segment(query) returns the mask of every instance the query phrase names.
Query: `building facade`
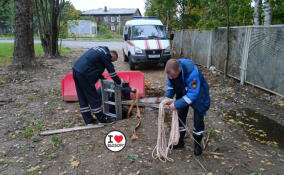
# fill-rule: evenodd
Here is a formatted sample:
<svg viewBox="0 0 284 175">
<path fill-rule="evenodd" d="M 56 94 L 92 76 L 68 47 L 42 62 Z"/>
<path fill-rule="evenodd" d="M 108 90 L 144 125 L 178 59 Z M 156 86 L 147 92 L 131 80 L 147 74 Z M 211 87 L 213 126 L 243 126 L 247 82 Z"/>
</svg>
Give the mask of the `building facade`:
<svg viewBox="0 0 284 175">
<path fill-rule="evenodd" d="M 84 20 L 75 20 L 71 21 L 68 21 L 68 36 L 69 38 L 80 37 L 95 37 L 97 34 L 97 25 L 94 21 Z"/>
<path fill-rule="evenodd" d="M 124 26 L 126 22 L 127 21 L 133 18 L 133 16 L 141 16 L 141 13 L 139 9 L 137 8 L 113 8 L 107 9 L 107 7 L 103 8 L 105 9 L 99 8 L 100 9 L 89 10 L 82 13 L 81 16 L 87 16 L 92 17 L 97 24 L 98 33 L 100 27 L 105 24 L 110 30 L 114 32 L 118 32 L 123 29 Z"/>
</svg>

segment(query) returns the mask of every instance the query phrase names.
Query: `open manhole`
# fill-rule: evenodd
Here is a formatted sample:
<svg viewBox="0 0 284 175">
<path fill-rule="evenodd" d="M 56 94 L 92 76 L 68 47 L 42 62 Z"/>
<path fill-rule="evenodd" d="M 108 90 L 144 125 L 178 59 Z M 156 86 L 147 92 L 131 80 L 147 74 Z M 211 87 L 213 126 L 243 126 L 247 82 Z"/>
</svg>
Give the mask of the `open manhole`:
<svg viewBox="0 0 284 175">
<path fill-rule="evenodd" d="M 230 110 L 225 112 L 225 118 L 230 122 L 238 125 L 242 127 L 249 138 L 257 141 L 263 144 L 265 144 L 271 146 L 280 147 L 278 148 L 284 149 L 284 126 L 280 124 L 266 116 L 259 113 L 251 109 L 245 108 L 241 108 L 243 109 L 234 110 Z"/>
</svg>

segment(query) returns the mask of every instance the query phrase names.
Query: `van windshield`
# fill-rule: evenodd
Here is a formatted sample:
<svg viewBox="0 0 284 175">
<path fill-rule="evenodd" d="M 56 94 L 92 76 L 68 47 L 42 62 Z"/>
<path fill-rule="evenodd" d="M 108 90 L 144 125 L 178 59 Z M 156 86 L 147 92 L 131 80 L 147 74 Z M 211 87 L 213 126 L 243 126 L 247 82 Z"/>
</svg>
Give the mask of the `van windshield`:
<svg viewBox="0 0 284 175">
<path fill-rule="evenodd" d="M 135 40 L 156 39 L 167 39 L 167 35 L 165 27 L 161 25 L 137 25 L 132 27 L 132 34 L 131 39 Z"/>
</svg>

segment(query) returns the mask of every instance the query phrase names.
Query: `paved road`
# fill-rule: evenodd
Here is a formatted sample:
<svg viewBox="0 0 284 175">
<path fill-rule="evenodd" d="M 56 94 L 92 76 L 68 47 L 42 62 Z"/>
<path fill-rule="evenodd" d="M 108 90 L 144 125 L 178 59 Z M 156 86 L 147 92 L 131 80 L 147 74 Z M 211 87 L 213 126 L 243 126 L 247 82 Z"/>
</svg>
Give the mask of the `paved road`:
<svg viewBox="0 0 284 175">
<path fill-rule="evenodd" d="M 88 49 L 92 47 L 101 46 L 106 46 L 110 48 L 108 49 L 115 50 L 121 50 L 123 42 L 117 41 L 110 42 L 94 41 L 80 41 L 68 40 L 64 40 L 63 42 L 62 40 L 62 45 L 66 47 L 68 47 L 72 49 Z M 0 39 L 0 43 L 13 43 L 14 41 L 15 40 L 10 40 Z M 33 42 L 37 43 L 40 43 L 40 40 L 36 40 Z"/>
</svg>

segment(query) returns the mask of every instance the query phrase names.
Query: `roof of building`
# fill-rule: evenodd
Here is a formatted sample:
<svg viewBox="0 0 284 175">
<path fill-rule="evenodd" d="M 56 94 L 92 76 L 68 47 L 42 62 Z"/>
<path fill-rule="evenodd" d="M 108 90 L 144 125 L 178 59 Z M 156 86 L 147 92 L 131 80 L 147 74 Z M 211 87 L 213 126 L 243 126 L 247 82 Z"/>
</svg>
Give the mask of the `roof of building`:
<svg viewBox="0 0 284 175">
<path fill-rule="evenodd" d="M 120 15 L 135 14 L 138 9 L 139 14 L 141 15 L 141 14 L 138 8 L 113 8 L 107 9 L 107 10 L 106 12 L 104 8 L 100 8 L 98 9 L 94 9 L 83 12 L 82 15 Z"/>
</svg>

